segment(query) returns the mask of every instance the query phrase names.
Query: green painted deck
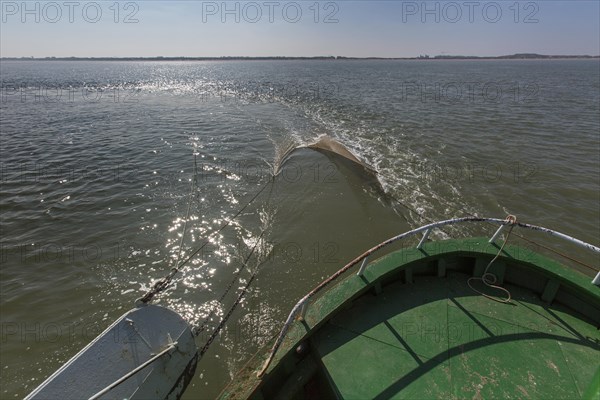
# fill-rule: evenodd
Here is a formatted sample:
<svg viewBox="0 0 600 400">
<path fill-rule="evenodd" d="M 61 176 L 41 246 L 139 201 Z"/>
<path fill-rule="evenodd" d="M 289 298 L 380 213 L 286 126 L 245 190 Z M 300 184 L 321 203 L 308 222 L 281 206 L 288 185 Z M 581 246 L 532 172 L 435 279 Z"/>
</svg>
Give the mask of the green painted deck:
<svg viewBox="0 0 600 400">
<path fill-rule="evenodd" d="M 600 289 L 591 283 L 591 279 L 531 250 L 508 244 L 490 270 L 512 294 L 512 304 L 495 302 L 473 291 L 467 284 L 468 277 L 480 277 L 488 262 L 498 253 L 499 247 L 484 238 L 470 238 L 427 243 L 422 249 L 408 248 L 392 252 L 369 263 L 362 277 L 351 273 L 330 287 L 308 306 L 304 319 L 294 321 L 266 374 L 261 379 L 256 376 L 268 354 L 259 355 L 239 371 L 232 383 L 222 394 L 221 399 L 377 399 L 399 398 L 414 399 L 600 399 Z M 296 352 L 301 343 L 308 351 Z"/>
<path fill-rule="evenodd" d="M 427 277 L 414 277 L 414 284 L 393 283 L 378 295 L 368 294 L 355 301 L 351 307 L 335 315 L 315 335 L 312 342 L 326 376 L 338 397 L 346 399 L 499 398 L 539 398 L 566 399 L 581 398 L 591 384 L 600 363 L 600 334 L 596 326 L 559 305 L 550 307 L 531 291 L 512 285 L 504 285 L 512 292 L 513 304 L 498 303 L 475 294 L 466 284 L 468 275 L 449 271 L 447 278 Z"/>
</svg>

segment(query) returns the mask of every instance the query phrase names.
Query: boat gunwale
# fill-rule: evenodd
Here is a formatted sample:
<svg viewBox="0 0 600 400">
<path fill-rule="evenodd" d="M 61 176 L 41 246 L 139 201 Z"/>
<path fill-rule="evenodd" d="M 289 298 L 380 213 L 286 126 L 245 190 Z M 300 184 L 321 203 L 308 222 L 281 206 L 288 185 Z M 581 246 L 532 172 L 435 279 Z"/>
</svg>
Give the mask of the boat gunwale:
<svg viewBox="0 0 600 400">
<path fill-rule="evenodd" d="M 456 257 L 481 258 L 487 262 L 496 255 L 500 247 L 494 243 L 489 243 L 486 237 L 452 239 L 427 243 L 420 250 L 414 247 L 395 250 L 376 259 L 369 263 L 362 276 L 355 274 L 347 276 L 326 291 L 326 295 L 319 297 L 307 306 L 305 319 L 294 319 L 275 359 L 265 375 L 273 374 L 283 364 L 294 348 L 305 342 L 326 323 L 347 305 L 374 289 L 377 285 L 387 281 L 395 276 L 399 278 L 404 270 L 436 260 Z M 561 263 L 522 246 L 507 244 L 499 256 L 498 261 L 525 268 L 548 281 L 556 281 L 569 292 L 577 293 L 581 299 L 591 303 L 600 310 L 600 289 L 585 276 L 572 269 L 567 268 Z M 250 396 L 262 387 L 263 382 L 256 372 L 265 355 L 255 358 L 258 354 L 253 357 L 254 362 L 249 362 L 236 377 L 234 386 L 242 385 L 242 380 L 250 384 L 242 390 L 244 397 Z M 228 388 L 225 388 L 219 398 L 228 398 Z M 504 281 L 510 284 L 520 285 L 516 282 Z M 238 398 L 239 392 L 232 398 Z M 529 291 L 534 289 L 526 287 Z"/>
<path fill-rule="evenodd" d="M 488 244 L 494 244 L 494 241 L 505 226 L 509 226 L 522 228 L 545 233 L 570 242 L 594 252 L 600 253 L 600 248 L 566 234 L 547 228 L 535 225 L 519 222 L 509 216 L 505 219 L 477 217 L 466 217 L 444 220 L 428 224 L 392 237 L 378 244 L 355 258 L 322 282 L 297 302 L 292 309 L 275 342 L 266 361 L 257 375 L 259 377 L 266 373 L 278 350 L 285 338 L 290 327 L 298 315 L 302 318 L 306 313 L 310 299 L 350 269 L 361 261 L 365 262 L 370 255 L 386 247 L 391 244 L 425 231 L 423 239 L 416 248 L 419 249 L 432 230 L 446 226 L 469 222 L 486 222 L 496 224 L 500 226 L 493 236 L 487 240 Z M 593 282 L 597 281 L 600 277 L 600 271 L 596 270 L 597 274 Z M 559 264 L 561 270 L 569 271 L 570 270 Z M 362 267 L 358 275 L 362 277 Z M 555 261 L 545 258 L 546 262 Z"/>
</svg>

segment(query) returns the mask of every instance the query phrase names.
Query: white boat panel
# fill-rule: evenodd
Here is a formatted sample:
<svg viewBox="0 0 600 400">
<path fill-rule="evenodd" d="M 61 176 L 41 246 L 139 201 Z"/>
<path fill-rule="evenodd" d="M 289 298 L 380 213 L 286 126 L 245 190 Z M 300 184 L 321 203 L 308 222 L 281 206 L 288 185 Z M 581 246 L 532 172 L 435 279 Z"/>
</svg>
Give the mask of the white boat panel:
<svg viewBox="0 0 600 400">
<path fill-rule="evenodd" d="M 88 399 L 104 389 L 165 349 L 174 342 L 178 342 L 176 347 L 100 397 L 100 399 L 154 399 L 177 398 L 186 386 L 188 375 L 193 374 L 197 360 L 197 348 L 189 326 L 177 313 L 164 307 L 153 305 L 143 305 L 127 312 L 47 379 L 26 398 L 33 400 L 49 399 L 74 400 Z"/>
</svg>

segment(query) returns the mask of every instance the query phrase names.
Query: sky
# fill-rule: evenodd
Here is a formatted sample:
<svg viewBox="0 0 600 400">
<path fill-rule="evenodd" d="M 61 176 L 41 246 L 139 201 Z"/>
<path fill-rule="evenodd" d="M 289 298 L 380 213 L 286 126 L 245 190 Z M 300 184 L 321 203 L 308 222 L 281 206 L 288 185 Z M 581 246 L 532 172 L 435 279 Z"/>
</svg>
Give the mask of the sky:
<svg viewBox="0 0 600 400">
<path fill-rule="evenodd" d="M 0 0 L 0 57 L 143 57 L 166 56 L 208 57 L 231 56 L 337 56 L 360 57 L 415 57 L 421 55 L 457 55 L 494 56 L 518 53 L 533 53 L 557 55 L 600 55 L 600 0 L 478 1 L 471 0 L 447 1 L 275 1 L 114 1 L 10 1 Z"/>
</svg>

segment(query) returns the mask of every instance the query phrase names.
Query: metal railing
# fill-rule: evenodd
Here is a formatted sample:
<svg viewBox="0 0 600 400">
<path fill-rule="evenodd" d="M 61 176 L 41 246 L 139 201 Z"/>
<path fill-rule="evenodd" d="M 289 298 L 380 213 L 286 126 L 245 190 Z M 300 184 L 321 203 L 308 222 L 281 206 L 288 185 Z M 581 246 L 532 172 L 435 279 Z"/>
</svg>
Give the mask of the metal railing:
<svg viewBox="0 0 600 400">
<path fill-rule="evenodd" d="M 290 327 L 297 316 L 303 318 L 306 312 L 310 299 L 336 279 L 358 263 L 362 261 L 361 267 L 359 268 L 358 275 L 362 276 L 368 264 L 368 257 L 377 251 L 393 243 L 415 235 L 424 232 L 424 234 L 416 248 L 420 250 L 433 230 L 446 226 L 469 222 L 486 222 L 500 225 L 494 234 L 489 240 L 489 243 L 493 243 L 498 238 L 502 231 L 507 226 L 512 226 L 545 233 L 570 242 L 594 252 L 600 253 L 600 248 L 573 237 L 554 230 L 534 225 L 518 222 L 514 219 L 509 218 L 505 219 L 473 217 L 463 217 L 435 222 L 409 231 L 390 238 L 373 247 L 354 259 L 321 283 L 297 302 L 291 311 L 279 335 L 272 348 L 268 358 L 265 362 L 262 368 L 258 373 L 258 378 L 265 373 L 282 343 Z M 592 283 L 600 286 L 600 271 L 598 271 Z"/>
<path fill-rule="evenodd" d="M 139 365 L 129 372 L 89 398 L 88 400 L 96 400 L 109 392 L 113 389 L 121 384 L 151 364 L 156 360 L 160 358 L 166 354 L 177 348 L 177 342 L 173 342 L 163 350 L 149 359 L 143 363 Z"/>
</svg>

